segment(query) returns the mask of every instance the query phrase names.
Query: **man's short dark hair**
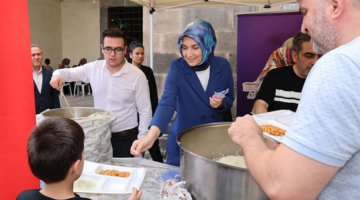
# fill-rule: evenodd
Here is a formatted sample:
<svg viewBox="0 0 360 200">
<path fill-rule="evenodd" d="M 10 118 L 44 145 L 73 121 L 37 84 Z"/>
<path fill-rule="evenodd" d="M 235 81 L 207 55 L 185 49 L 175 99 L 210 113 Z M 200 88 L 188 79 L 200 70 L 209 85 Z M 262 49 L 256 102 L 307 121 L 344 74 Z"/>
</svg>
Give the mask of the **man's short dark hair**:
<svg viewBox="0 0 360 200">
<path fill-rule="evenodd" d="M 74 121 L 70 119 L 58 117 L 50 117 L 43 121 L 33 129 L 28 140 L 27 153 L 28 151 L 28 160 L 32 173 L 38 178 L 48 184 L 63 181 L 66 177 L 70 168 L 77 160 L 82 159 L 82 155 L 84 148 L 84 142 L 85 136 L 82 127 Z"/>
<path fill-rule="evenodd" d="M 299 53 L 303 48 L 302 44 L 305 42 L 310 42 L 311 38 L 307 33 L 298 32 L 294 37 L 292 47 L 294 51 L 298 54 L 299 54 Z"/>
<path fill-rule="evenodd" d="M 104 38 L 106 37 L 119 38 L 123 38 L 124 40 L 125 47 L 127 44 L 127 37 L 125 33 L 126 32 L 124 32 L 119 28 L 115 27 L 111 27 L 107 29 L 102 33 L 102 43 L 104 43 Z"/>
<path fill-rule="evenodd" d="M 45 60 L 45 64 L 48 65 L 50 64 L 50 59 L 46 58 Z"/>
</svg>

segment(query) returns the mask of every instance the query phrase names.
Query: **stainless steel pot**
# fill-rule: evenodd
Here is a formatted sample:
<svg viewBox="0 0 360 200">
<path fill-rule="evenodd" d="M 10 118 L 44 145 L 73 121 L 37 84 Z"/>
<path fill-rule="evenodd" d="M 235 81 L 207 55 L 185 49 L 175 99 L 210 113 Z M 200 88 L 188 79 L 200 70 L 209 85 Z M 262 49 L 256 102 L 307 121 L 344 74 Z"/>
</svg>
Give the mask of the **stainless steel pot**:
<svg viewBox="0 0 360 200">
<path fill-rule="evenodd" d="M 181 156 L 180 167 L 182 180 L 186 181 L 186 188 L 192 195 L 194 199 L 199 200 L 265 200 L 269 199 L 256 183 L 250 174 L 247 169 L 242 168 L 219 163 L 212 159 L 224 156 L 238 154 L 243 155 L 241 148 L 232 142 L 227 131 L 231 123 L 227 122 L 221 123 L 214 123 L 198 125 L 187 129 L 178 134 L 177 140 L 180 146 Z"/>
<path fill-rule="evenodd" d="M 80 117 L 86 117 L 95 113 L 100 112 L 106 112 L 106 111 L 102 109 L 98 109 L 90 107 L 72 107 L 71 109 L 75 117 L 75 118 Z M 54 109 L 45 111 L 41 113 L 42 115 L 46 117 L 50 117 L 57 116 L 67 118 L 72 118 L 72 116 L 69 109 L 67 108 L 60 108 L 58 109 Z"/>
<path fill-rule="evenodd" d="M 85 135 L 84 148 L 84 156 L 85 160 L 99 163 L 106 162 L 111 162 L 113 156 L 113 152 L 112 147 L 110 142 L 111 138 L 111 125 L 116 118 L 106 111 L 101 109 L 97 109 L 90 107 L 73 107 L 71 108 L 76 118 L 72 118 L 69 108 L 64 108 L 49 110 L 42 112 L 37 121 L 39 124 L 45 118 L 59 116 L 59 117 L 70 118 L 75 121 L 81 126 L 83 130 Z M 101 112 L 103 114 L 99 114 L 93 117 L 87 118 L 90 115 Z"/>
</svg>

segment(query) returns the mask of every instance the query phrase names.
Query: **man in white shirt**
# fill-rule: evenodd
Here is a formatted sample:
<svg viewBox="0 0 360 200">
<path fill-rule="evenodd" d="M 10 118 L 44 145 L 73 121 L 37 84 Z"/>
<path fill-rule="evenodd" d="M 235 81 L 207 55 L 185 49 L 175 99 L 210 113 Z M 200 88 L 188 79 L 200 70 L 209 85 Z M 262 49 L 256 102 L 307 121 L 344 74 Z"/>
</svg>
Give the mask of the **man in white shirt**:
<svg viewBox="0 0 360 200">
<path fill-rule="evenodd" d="M 42 60 L 43 55 L 40 46 L 36 44 L 31 44 L 32 67 L 33 71 L 34 89 L 35 102 L 36 114 L 39 114 L 44 111 L 48 109 L 60 108 L 60 104 L 58 95 L 58 91 L 52 88 L 49 83 L 51 79 L 52 75 L 51 71 L 41 66 Z"/>
<path fill-rule="evenodd" d="M 130 152 L 130 148 L 133 142 L 138 138 L 142 138 L 147 134 L 148 126 L 152 117 L 151 103 L 149 97 L 149 90 L 147 80 L 143 72 L 139 69 L 125 60 L 124 57 L 127 51 L 126 40 L 126 35 L 119 28 L 111 27 L 103 32 L 103 43 L 101 46 L 105 60 L 99 60 L 86 64 L 81 67 L 57 70 L 53 73 L 53 77 L 50 83 L 54 88 L 60 90 L 63 82 L 82 81 L 86 83 L 90 83 L 93 91 L 95 108 L 105 109 L 117 118 L 113 123 L 111 127 L 112 133 L 111 143 L 112 143 L 114 157 L 134 157 Z M 139 128 L 138 126 L 137 113 L 139 113 Z"/>
<path fill-rule="evenodd" d="M 251 116 L 240 117 L 230 127 L 229 134 L 233 141 L 242 148 L 248 168 L 257 183 L 271 199 L 324 199 L 328 200 L 347 199 L 360 199 L 360 78 L 360 0 L 300 0 L 300 11 L 304 16 L 302 27 L 302 32 L 307 32 L 312 38 L 314 52 L 325 55 L 317 61 L 306 80 L 299 105 L 293 121 L 280 145 L 274 150 L 269 149 L 263 142 L 262 131 Z"/>
</svg>

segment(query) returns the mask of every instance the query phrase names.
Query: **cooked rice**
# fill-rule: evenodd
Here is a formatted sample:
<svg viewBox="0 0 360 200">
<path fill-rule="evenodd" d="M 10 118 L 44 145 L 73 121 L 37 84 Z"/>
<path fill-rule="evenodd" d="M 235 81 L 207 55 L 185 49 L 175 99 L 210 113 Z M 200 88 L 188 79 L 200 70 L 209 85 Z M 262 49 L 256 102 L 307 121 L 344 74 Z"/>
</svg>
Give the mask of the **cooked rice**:
<svg viewBox="0 0 360 200">
<path fill-rule="evenodd" d="M 97 185 L 97 183 L 95 181 L 91 180 L 80 179 L 76 181 L 75 181 L 74 185 L 74 189 L 77 190 L 82 190 L 86 191 L 95 190 Z"/>
<path fill-rule="evenodd" d="M 234 166 L 243 168 L 247 168 L 245 161 L 245 160 L 244 156 L 236 156 L 232 155 L 230 156 L 221 157 L 218 159 L 216 159 L 216 161 L 221 163 Z"/>
</svg>

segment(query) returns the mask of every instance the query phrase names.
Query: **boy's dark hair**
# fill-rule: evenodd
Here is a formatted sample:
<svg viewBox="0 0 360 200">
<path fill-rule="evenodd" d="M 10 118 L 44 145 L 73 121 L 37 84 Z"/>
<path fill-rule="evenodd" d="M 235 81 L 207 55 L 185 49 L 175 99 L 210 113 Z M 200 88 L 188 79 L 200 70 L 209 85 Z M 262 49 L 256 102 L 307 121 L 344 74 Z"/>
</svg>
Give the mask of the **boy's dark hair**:
<svg viewBox="0 0 360 200">
<path fill-rule="evenodd" d="M 298 54 L 299 54 L 299 53 L 303 48 L 302 44 L 305 42 L 310 42 L 311 38 L 308 34 L 304 33 L 302 33 L 301 31 L 299 32 L 294 36 L 293 41 L 292 47 L 294 51 Z"/>
<path fill-rule="evenodd" d="M 85 136 L 82 127 L 74 121 L 70 119 L 58 117 L 50 117 L 43 121 L 33 129 L 28 140 L 27 153 L 28 151 L 28 162 L 33 174 L 38 178 L 49 184 L 63 181 L 66 177 L 70 168 L 77 160 L 82 159 L 82 155 L 84 148 L 84 142 Z"/>
<path fill-rule="evenodd" d="M 115 27 L 111 27 L 107 29 L 102 33 L 102 43 L 104 43 L 104 38 L 106 37 L 119 38 L 123 38 L 125 46 L 127 45 L 127 37 L 125 33 L 126 32 L 124 32 L 119 28 Z"/>
<path fill-rule="evenodd" d="M 50 59 L 46 58 L 45 60 L 45 64 L 48 65 L 50 64 Z"/>
</svg>

